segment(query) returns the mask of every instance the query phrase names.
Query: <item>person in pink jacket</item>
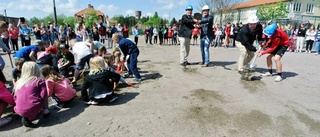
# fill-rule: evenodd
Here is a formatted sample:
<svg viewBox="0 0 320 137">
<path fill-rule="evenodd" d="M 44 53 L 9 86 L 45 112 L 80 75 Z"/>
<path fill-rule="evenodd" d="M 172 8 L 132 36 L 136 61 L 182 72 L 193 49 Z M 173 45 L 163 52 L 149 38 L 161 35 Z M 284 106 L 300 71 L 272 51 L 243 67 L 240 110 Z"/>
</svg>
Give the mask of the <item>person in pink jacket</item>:
<svg viewBox="0 0 320 137">
<path fill-rule="evenodd" d="M 10 92 L 6 87 L 4 83 L 5 81 L 4 77 L 1 76 L 0 79 L 0 127 L 4 125 L 5 125 L 11 121 L 12 121 L 12 117 L 7 117 L 1 118 L 2 114 L 4 114 L 6 111 L 8 104 L 13 105 L 11 106 L 15 106 L 15 102 L 14 101 L 13 96 Z"/>
<path fill-rule="evenodd" d="M 46 79 L 47 93 L 49 97 L 51 96 L 55 106 L 60 109 L 61 108 L 65 105 L 67 105 L 73 101 L 76 95 L 76 90 L 72 88 L 70 84 L 71 84 L 68 78 L 66 78 L 58 73 L 54 70 L 48 65 L 44 65 L 41 69 L 41 72 L 45 78 Z"/>
<path fill-rule="evenodd" d="M 47 117 L 49 113 L 49 111 L 47 108 L 47 89 L 46 84 L 44 79 L 40 78 L 40 72 L 39 68 L 35 62 L 28 61 L 23 64 L 21 72 L 21 78 L 17 81 L 15 86 L 14 89 L 14 98 L 16 105 L 14 109 L 15 112 L 22 117 L 22 124 L 27 127 L 30 127 L 35 125 L 30 121 L 36 120 L 38 116 L 42 111 L 43 117 Z"/>
</svg>

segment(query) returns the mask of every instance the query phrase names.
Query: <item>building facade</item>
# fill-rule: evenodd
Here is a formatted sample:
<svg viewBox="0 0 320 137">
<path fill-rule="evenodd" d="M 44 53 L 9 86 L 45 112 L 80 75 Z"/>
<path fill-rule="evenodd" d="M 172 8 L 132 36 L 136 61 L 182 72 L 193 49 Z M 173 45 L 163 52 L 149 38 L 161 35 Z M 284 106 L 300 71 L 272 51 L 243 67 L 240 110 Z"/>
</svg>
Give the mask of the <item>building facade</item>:
<svg viewBox="0 0 320 137">
<path fill-rule="evenodd" d="M 226 12 L 214 14 L 214 22 L 217 23 L 221 23 L 223 24 L 229 21 L 234 23 L 238 22 L 247 23 L 247 19 L 250 15 L 255 14 L 257 14 L 257 7 L 263 5 L 274 4 L 278 2 L 282 2 L 286 4 L 289 11 L 289 15 L 288 13 L 286 20 L 297 20 L 302 22 L 307 21 L 311 23 L 316 25 L 317 26 L 320 21 L 320 0 L 248 0 L 250 1 L 240 3 L 233 6 L 231 10 L 226 10 Z"/>
</svg>

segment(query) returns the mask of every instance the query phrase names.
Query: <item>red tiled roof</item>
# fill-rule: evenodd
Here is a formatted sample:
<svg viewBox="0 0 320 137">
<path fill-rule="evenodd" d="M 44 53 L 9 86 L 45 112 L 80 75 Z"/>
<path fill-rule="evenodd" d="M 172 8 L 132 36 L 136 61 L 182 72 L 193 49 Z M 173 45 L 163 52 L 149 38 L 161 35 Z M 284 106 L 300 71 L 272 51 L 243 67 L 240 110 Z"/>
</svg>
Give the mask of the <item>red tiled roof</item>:
<svg viewBox="0 0 320 137">
<path fill-rule="evenodd" d="M 270 4 L 280 2 L 286 2 L 291 0 L 251 0 L 249 1 L 240 3 L 233 6 L 231 7 L 234 9 L 242 9 L 247 8 L 254 7 L 266 4 Z"/>
<path fill-rule="evenodd" d="M 89 11 L 93 10 L 95 9 L 91 8 L 86 8 L 76 13 L 75 16 L 81 16 L 85 14 Z M 103 14 L 100 10 L 95 10 L 96 11 L 98 16 L 104 16 L 104 12 Z"/>
</svg>

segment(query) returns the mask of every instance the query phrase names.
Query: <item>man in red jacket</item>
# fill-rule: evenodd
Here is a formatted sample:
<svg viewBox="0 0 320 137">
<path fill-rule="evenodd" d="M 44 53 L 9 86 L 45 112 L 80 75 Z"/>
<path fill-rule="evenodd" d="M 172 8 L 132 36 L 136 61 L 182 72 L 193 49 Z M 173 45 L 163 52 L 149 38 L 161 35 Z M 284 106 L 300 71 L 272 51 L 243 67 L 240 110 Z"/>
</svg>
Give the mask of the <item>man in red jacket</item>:
<svg viewBox="0 0 320 137">
<path fill-rule="evenodd" d="M 277 82 L 279 82 L 283 80 L 282 73 L 282 66 L 281 59 L 288 47 L 290 43 L 288 36 L 283 30 L 277 29 L 277 25 L 274 23 L 269 25 L 264 29 L 263 33 L 267 36 L 269 37 L 269 39 L 265 45 L 266 50 L 262 51 L 258 53 L 258 57 L 265 54 L 269 54 L 266 59 L 267 59 L 267 64 L 268 70 L 269 71 L 262 75 L 263 76 L 272 76 L 272 58 L 273 56 L 276 64 L 277 72 L 277 76 L 275 80 Z"/>
</svg>

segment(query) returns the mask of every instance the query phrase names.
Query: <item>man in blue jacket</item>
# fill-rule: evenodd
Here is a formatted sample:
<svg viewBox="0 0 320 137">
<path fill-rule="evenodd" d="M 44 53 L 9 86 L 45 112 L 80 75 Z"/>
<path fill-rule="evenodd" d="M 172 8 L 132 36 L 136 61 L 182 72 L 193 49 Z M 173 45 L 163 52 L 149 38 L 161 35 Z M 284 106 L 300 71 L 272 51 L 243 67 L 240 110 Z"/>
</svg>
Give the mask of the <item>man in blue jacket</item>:
<svg viewBox="0 0 320 137">
<path fill-rule="evenodd" d="M 137 67 L 138 59 L 137 59 L 139 55 L 139 50 L 136 44 L 130 40 L 125 38 L 122 38 L 119 34 L 115 33 L 112 37 L 113 42 L 119 45 L 119 47 L 123 53 L 124 57 L 124 59 L 125 61 L 128 54 L 129 56 L 129 58 L 127 60 L 127 64 L 129 69 L 127 75 L 126 73 L 125 77 L 129 77 L 133 74 L 135 77 L 135 81 L 139 82 L 142 80 L 139 72 Z"/>
<path fill-rule="evenodd" d="M 202 67 L 207 67 L 209 63 L 210 57 L 209 49 L 211 41 L 213 40 L 213 27 L 212 29 L 213 23 L 213 16 L 211 15 L 209 15 L 209 10 L 210 10 L 208 5 L 205 5 L 202 9 L 203 16 L 199 24 L 200 24 L 201 28 L 200 43 L 200 47 L 202 58 L 202 62 L 200 62 L 200 65 L 202 65 Z"/>
</svg>

